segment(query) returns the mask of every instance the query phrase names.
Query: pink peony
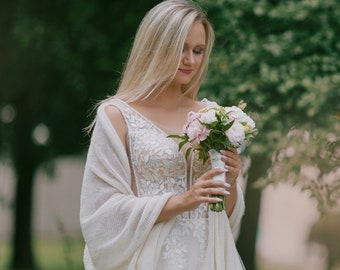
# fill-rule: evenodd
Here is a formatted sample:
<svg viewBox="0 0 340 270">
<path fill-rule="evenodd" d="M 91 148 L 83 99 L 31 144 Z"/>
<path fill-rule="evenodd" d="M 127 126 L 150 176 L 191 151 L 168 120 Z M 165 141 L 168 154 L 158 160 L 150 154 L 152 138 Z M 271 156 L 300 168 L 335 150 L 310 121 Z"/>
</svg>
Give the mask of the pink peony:
<svg viewBox="0 0 340 270">
<path fill-rule="evenodd" d="M 200 123 L 198 119 L 195 119 L 188 124 L 185 132 L 189 138 L 189 141 L 195 145 L 198 145 L 200 142 L 201 141 L 205 140 L 210 133 L 210 130 Z"/>
</svg>

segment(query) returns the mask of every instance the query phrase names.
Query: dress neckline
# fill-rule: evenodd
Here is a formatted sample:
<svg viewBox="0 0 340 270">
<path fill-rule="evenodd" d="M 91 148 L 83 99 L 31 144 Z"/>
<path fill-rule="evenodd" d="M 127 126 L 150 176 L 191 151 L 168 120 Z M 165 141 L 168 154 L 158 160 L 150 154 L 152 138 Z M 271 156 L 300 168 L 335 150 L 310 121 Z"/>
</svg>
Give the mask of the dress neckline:
<svg viewBox="0 0 340 270">
<path fill-rule="evenodd" d="M 183 133 L 180 134 L 174 133 L 169 134 L 160 127 L 153 121 L 144 115 L 136 109 L 131 106 L 131 105 L 124 101 L 120 99 L 114 99 L 117 100 L 123 104 L 138 115 L 139 116 L 145 121 L 149 123 L 151 125 L 156 129 L 162 133 L 167 137 L 167 136 L 175 134 L 178 135 L 183 135 Z M 202 102 L 205 102 L 206 107 L 207 105 L 207 100 L 205 99 L 203 99 Z M 183 123 L 183 127 L 184 125 L 186 123 Z"/>
</svg>

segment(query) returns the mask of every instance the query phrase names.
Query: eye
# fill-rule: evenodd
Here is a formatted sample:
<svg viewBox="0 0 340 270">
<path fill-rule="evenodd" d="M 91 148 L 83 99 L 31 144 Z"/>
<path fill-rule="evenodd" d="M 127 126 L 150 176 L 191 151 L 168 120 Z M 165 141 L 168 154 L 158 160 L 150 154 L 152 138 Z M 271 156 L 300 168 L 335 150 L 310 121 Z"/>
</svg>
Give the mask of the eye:
<svg viewBox="0 0 340 270">
<path fill-rule="evenodd" d="M 200 49 L 194 49 L 193 52 L 194 54 L 199 55 L 204 53 L 204 49 L 202 48 L 198 48 Z"/>
</svg>

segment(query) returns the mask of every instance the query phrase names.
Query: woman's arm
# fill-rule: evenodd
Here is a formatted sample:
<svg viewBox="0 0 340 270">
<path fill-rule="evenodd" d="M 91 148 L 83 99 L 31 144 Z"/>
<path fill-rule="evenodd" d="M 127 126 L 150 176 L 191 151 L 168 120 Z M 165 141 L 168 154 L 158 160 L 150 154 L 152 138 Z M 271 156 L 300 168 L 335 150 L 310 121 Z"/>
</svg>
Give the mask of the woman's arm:
<svg viewBox="0 0 340 270">
<path fill-rule="evenodd" d="M 169 220 L 182 213 L 186 211 L 194 210 L 202 203 L 214 203 L 222 201 L 218 198 L 212 197 L 209 195 L 216 194 L 227 196 L 229 192 L 225 190 L 230 185 L 227 183 L 225 183 L 219 180 L 213 180 L 212 177 L 218 175 L 226 171 L 226 169 L 212 169 L 205 173 L 197 179 L 195 183 L 190 190 L 182 194 L 175 195 L 171 196 L 163 208 L 156 222 L 157 223 Z"/>
</svg>

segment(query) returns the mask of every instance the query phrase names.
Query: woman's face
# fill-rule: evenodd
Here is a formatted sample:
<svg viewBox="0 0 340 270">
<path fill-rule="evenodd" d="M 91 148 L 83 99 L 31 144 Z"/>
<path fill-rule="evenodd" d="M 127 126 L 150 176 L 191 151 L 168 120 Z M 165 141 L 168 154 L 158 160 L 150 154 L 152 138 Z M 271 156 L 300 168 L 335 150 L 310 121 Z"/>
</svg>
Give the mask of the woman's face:
<svg viewBox="0 0 340 270">
<path fill-rule="evenodd" d="M 173 81 L 173 84 L 177 84 L 182 85 L 188 84 L 197 73 L 199 70 L 204 57 L 206 37 L 204 25 L 200 22 L 194 22 L 186 38 L 181 58 L 181 62 Z"/>
</svg>

